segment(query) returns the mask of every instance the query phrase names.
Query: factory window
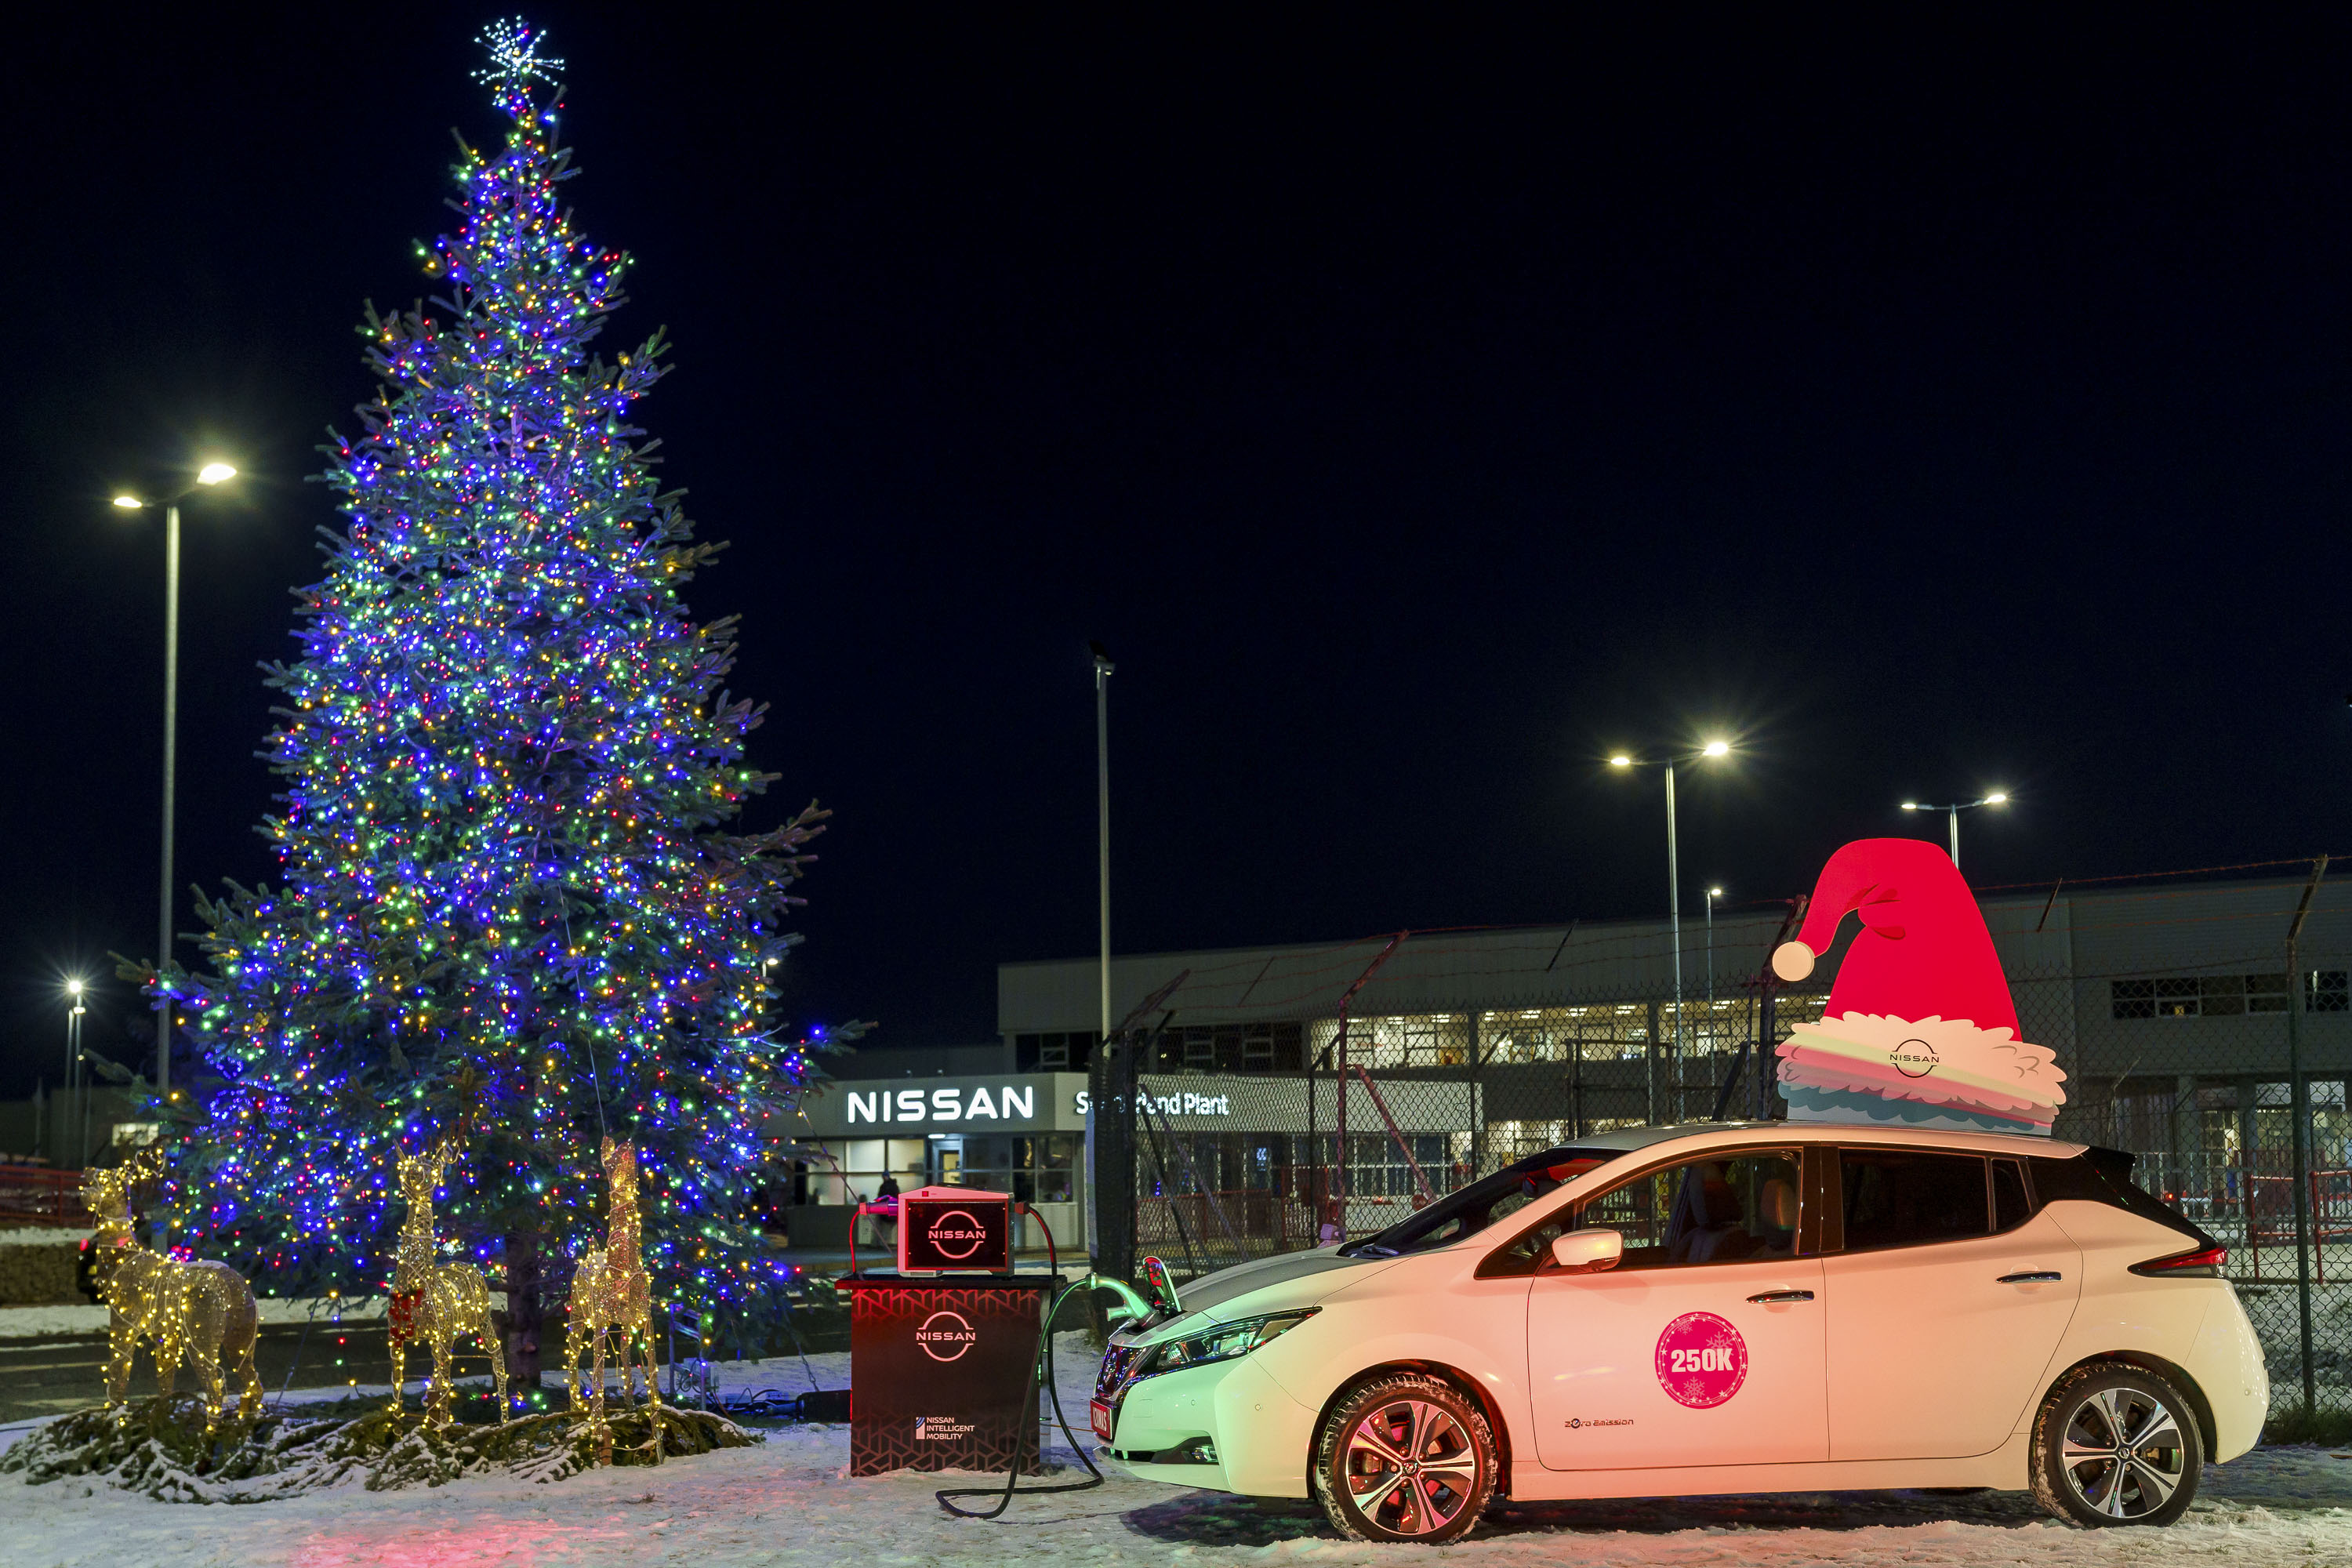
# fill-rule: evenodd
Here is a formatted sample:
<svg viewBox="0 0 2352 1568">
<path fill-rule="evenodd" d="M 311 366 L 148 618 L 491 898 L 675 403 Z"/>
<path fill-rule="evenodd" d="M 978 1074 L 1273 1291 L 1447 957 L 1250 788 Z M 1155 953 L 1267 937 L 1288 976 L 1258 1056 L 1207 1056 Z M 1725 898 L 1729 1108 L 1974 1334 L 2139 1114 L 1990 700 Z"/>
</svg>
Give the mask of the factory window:
<svg viewBox="0 0 2352 1568">
<path fill-rule="evenodd" d="M 1348 1064 L 1373 1070 L 1405 1068 L 1454 1068 L 1469 1066 L 1475 1050 L 1475 1026 L 1470 1015 L 1458 1013 L 1364 1017 L 1348 1021 Z M 1311 1026 L 1318 1068 L 1337 1067 L 1338 1020 L 1319 1020 Z"/>
<path fill-rule="evenodd" d="M 1014 1036 L 1016 1072 L 1086 1069 L 1097 1037 L 1091 1031 L 1067 1032 L 1026 1033 Z"/>
<path fill-rule="evenodd" d="M 1174 1026 L 1157 1032 L 1146 1045 L 1146 1060 L 1151 1071 L 1209 1074 L 1258 1074 L 1298 1072 L 1302 1067 L 1302 1026 L 1294 1020 Z"/>
<path fill-rule="evenodd" d="M 2111 1016 L 2119 1020 L 2204 1016 L 2227 1016 L 2286 1011 L 2288 994 L 2286 975 L 2272 973 L 2139 978 L 2110 981 Z M 2311 1013 L 2337 1013 L 2352 1010 L 2352 977 L 2345 971 L 2315 971 L 2305 973 L 2305 1011 Z"/>
</svg>

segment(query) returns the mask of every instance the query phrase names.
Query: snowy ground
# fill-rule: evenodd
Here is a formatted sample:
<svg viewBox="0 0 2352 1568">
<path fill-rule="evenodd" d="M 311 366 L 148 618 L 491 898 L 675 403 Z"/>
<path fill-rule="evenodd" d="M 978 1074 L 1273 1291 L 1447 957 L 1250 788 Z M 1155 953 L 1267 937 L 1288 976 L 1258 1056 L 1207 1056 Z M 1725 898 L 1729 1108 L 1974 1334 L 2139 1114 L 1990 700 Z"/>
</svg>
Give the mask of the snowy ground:
<svg viewBox="0 0 2352 1568">
<path fill-rule="evenodd" d="M 37 1340 L 58 1335 L 104 1332 L 109 1328 L 110 1310 L 102 1305 L 79 1302 L 71 1304 L 0 1308 L 0 1340 Z M 339 1312 L 343 1321 L 383 1320 L 387 1303 L 382 1297 L 333 1300 L 324 1298 L 261 1298 L 257 1302 L 259 1319 L 266 1323 L 316 1321 L 327 1323 Z"/>
<path fill-rule="evenodd" d="M 373 1495 L 356 1487 L 283 1502 L 226 1509 L 170 1505 L 84 1486 L 0 1477 L 0 1560 L 12 1568 L 219 1564 L 255 1568 L 593 1565 L 922 1565 L 1063 1561 L 1098 1565 L 1396 1563 L 1412 1550 L 1362 1547 L 1334 1537 L 1310 1510 L 1265 1514 L 1234 1499 L 1114 1477 L 1102 1489 L 1016 1501 L 1005 1522 L 948 1519 L 931 1492 L 958 1479 L 929 1475 L 848 1478 L 845 1427 L 778 1429 L 761 1447 L 677 1460 L 660 1469 L 607 1470 L 546 1487 L 481 1478 L 431 1489 Z M 2075 1531 L 2044 1519 L 2022 1493 L 1946 1500 L 1903 1493 L 1541 1505 L 1490 1522 L 1448 1555 L 1460 1563 L 1747 1568 L 1900 1563 L 1911 1568 L 2210 1563 L 2220 1568 L 2294 1568 L 2352 1563 L 2352 1460 L 2322 1450 L 2269 1448 L 2210 1471 L 2197 1510 L 2171 1531 Z M 811 1382 L 797 1358 L 725 1368 L 725 1388 L 800 1391 Z M 1080 1424 L 1092 1359 L 1079 1336 L 1066 1335 L 1059 1363 L 1066 1407 Z M 845 1384 L 846 1354 L 811 1357 L 819 1384 Z"/>
</svg>

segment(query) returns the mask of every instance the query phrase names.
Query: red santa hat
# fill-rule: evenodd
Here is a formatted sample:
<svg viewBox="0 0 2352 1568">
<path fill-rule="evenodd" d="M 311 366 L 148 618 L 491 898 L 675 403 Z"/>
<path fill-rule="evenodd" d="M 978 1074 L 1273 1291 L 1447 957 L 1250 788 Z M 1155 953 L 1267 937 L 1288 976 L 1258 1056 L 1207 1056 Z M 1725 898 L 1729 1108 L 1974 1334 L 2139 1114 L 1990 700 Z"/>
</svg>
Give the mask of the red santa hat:
<svg viewBox="0 0 2352 1568">
<path fill-rule="evenodd" d="M 1933 843 L 1904 837 L 1852 841 L 1835 852 L 1822 870 L 1798 936 L 1772 953 L 1772 969 L 1782 980 L 1801 981 L 1833 943 L 1846 913 L 1858 913 L 1863 925 L 1837 973 L 1824 1012 L 1831 1019 L 1853 1012 L 1912 1020 L 1935 1017 L 1972 1022 L 1979 1029 L 2018 1031 L 2018 1017 L 2003 972 L 1977 901 L 1949 858 Z"/>
</svg>

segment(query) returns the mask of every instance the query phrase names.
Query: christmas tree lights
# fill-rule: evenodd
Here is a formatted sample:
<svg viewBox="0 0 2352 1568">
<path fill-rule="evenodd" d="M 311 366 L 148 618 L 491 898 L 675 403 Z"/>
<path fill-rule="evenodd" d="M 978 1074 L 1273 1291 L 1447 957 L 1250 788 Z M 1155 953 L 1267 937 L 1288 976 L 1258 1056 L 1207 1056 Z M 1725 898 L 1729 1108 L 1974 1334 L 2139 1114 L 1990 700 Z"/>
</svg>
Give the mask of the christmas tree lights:
<svg viewBox="0 0 2352 1568">
<path fill-rule="evenodd" d="M 728 1316 L 772 1302 L 786 1271 L 765 1258 L 746 1216 L 770 1145 L 763 1126 L 793 1104 L 824 1038 L 782 1037 L 769 977 L 793 940 L 782 925 L 822 815 L 814 806 L 765 831 L 734 831 L 743 808 L 772 779 L 746 764 L 743 740 L 765 710 L 721 689 L 735 652 L 731 623 L 693 624 L 679 594 L 718 547 L 695 542 L 677 492 L 661 490 L 632 410 L 666 372 L 660 337 L 607 362 L 589 351 L 622 296 L 625 256 L 587 243 L 558 195 L 574 172 L 552 129 L 559 100 L 530 30 L 510 22 L 487 33 L 494 100 L 512 123 L 496 152 L 465 151 L 456 172 L 463 226 L 419 252 L 440 296 L 404 315 L 365 314 L 366 359 L 382 383 L 354 437 L 322 448 L 347 528 L 327 533 L 325 578 L 299 594 L 299 659 L 268 668 L 279 721 L 265 752 L 282 779 L 281 810 L 263 822 L 283 866 L 283 883 L 202 900 L 204 972 L 161 974 L 220 1078 L 175 1159 L 176 1226 L 265 1272 L 273 1292 L 379 1293 L 394 1269 L 402 1154 L 457 1139 L 468 1153 L 440 1213 L 471 1260 L 506 1259 L 510 1344 L 536 1335 L 533 1279 L 569 1276 L 552 1255 L 602 1230 L 594 1149 L 605 1132 L 636 1144 L 646 1262 L 656 1299 Z"/>
</svg>

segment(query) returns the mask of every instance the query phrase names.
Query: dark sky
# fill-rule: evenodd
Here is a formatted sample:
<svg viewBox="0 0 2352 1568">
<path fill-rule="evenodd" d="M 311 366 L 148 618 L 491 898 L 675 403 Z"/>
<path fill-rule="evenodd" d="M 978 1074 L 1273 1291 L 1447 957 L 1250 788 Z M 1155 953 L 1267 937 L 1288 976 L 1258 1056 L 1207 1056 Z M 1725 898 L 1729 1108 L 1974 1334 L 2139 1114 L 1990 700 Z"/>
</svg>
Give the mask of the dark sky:
<svg viewBox="0 0 2352 1568">
<path fill-rule="evenodd" d="M 1730 731 L 1742 756 L 1682 790 L 1686 888 L 1720 879 L 1736 901 L 1800 890 L 1837 842 L 1906 827 L 1895 803 L 2006 784 L 2017 804 L 1971 824 L 1966 866 L 1980 885 L 2352 850 L 2344 656 L 2352 49 L 2344 32 L 2211 8 L 2054 16 L 1951 9 L 1886 33 L 1780 16 L 1517 21 L 1347 7 L 1232 17 L 787 7 L 782 22 L 556 4 L 534 11 L 568 62 L 582 222 L 639 259 L 619 339 L 669 324 L 678 371 L 644 408 L 705 535 L 734 545 L 688 595 L 698 616 L 743 616 L 738 689 L 774 703 L 755 754 L 782 775 L 768 814 L 817 796 L 839 813 L 810 883 L 792 1002 L 804 1019 L 879 1018 L 878 1045 L 987 1038 L 997 962 L 1087 952 L 1095 921 L 1090 637 L 1113 650 L 1115 930 L 1122 950 L 1334 938 L 1405 926 L 1657 914 L 1665 898 L 1657 779 L 1610 775 L 1607 750 Z M 22 1093 L 61 1056 L 58 976 L 153 948 L 161 618 L 160 531 L 106 507 L 110 487 L 221 449 L 252 478 L 188 516 L 179 884 L 265 878 L 262 660 L 290 652 L 289 586 L 315 579 L 320 432 L 367 393 L 353 323 L 426 291 L 411 243 L 448 227 L 448 127 L 497 135 L 470 40 L 490 11 L 429 7 L 89 16 L 15 37 L 5 68 L 11 289 L 5 433 L 7 681 L 0 689 L 0 1092 Z M 114 989 L 92 1040 L 126 1055 Z"/>
</svg>

